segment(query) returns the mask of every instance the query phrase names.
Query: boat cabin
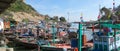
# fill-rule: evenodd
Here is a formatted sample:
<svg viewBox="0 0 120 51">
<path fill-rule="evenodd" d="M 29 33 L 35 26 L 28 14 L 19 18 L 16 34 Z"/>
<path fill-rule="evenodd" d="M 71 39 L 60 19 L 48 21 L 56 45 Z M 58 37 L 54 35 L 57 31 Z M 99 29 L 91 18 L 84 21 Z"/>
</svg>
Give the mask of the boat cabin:
<svg viewBox="0 0 120 51">
<path fill-rule="evenodd" d="M 103 31 L 99 32 L 95 32 L 93 35 L 93 36 L 94 50 L 97 51 L 95 50 L 100 51 L 112 51 L 119 50 L 120 46 L 120 29 L 119 31 L 120 27 L 120 24 L 115 23 L 111 22 L 102 22 L 100 23 L 103 27 L 104 28 L 112 28 L 112 31 L 110 32 L 101 32 Z"/>
</svg>

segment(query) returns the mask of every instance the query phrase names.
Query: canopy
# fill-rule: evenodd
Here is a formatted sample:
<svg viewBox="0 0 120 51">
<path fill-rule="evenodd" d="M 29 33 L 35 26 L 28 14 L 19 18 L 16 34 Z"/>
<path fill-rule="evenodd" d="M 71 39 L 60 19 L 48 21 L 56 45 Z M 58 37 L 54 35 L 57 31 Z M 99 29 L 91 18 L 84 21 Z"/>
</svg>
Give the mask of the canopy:
<svg viewBox="0 0 120 51">
<path fill-rule="evenodd" d="M 114 22 L 112 21 L 100 21 L 100 25 L 104 27 L 113 28 L 120 29 L 120 23 L 115 23 L 115 20 Z"/>
</svg>

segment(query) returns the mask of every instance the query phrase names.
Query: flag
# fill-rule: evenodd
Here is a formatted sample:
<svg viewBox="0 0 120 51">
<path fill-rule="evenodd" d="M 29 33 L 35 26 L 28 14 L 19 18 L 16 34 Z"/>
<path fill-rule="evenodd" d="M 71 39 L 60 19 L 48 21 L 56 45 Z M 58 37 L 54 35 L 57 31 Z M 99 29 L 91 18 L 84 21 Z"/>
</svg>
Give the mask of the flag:
<svg viewBox="0 0 120 51">
<path fill-rule="evenodd" d="M 92 32 L 94 32 L 95 26 L 94 28 L 94 24 L 92 24 Z"/>
<path fill-rule="evenodd" d="M 98 19 L 102 18 L 101 17 L 100 13 L 98 16 Z"/>
<path fill-rule="evenodd" d="M 100 9 L 101 5 L 99 5 L 99 10 L 98 21 L 101 17 L 101 14 Z"/>
<path fill-rule="evenodd" d="M 109 13 L 108 18 L 108 20 L 111 16 L 111 13 Z"/>
</svg>

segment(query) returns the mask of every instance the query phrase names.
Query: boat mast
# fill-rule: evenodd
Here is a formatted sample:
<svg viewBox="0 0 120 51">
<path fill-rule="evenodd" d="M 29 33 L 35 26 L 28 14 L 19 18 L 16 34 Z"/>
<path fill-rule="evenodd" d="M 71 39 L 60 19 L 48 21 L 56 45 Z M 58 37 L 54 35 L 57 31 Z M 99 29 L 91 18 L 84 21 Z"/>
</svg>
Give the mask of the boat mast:
<svg viewBox="0 0 120 51">
<path fill-rule="evenodd" d="M 68 23 L 69 21 L 69 12 L 67 13 L 68 15 Z"/>
<path fill-rule="evenodd" d="M 100 21 L 101 15 L 100 8 L 101 10 L 101 5 L 99 5 L 99 15 L 98 15 L 99 27 L 101 32 L 101 26 Z"/>
<path fill-rule="evenodd" d="M 114 51 L 117 51 L 116 40 L 116 28 L 114 28 L 114 44 L 115 48 Z M 113 0 L 113 14 L 115 14 L 115 0 Z M 117 21 L 116 19 L 115 21 Z M 113 19 L 113 21 L 114 21 L 114 20 Z"/>
<path fill-rule="evenodd" d="M 81 51 L 82 51 L 82 36 L 83 32 L 82 27 L 83 27 L 82 24 L 83 23 L 82 12 L 81 15 L 80 19 L 81 21 L 79 23 L 79 28 L 78 41 L 78 50 Z"/>
</svg>

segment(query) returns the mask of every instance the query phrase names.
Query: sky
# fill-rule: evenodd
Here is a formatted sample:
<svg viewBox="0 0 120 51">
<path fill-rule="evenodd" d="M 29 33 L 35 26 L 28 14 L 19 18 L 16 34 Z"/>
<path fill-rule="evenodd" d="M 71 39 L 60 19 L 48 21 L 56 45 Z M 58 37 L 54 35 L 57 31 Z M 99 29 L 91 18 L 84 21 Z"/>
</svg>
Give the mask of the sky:
<svg viewBox="0 0 120 51">
<path fill-rule="evenodd" d="M 48 15 L 52 17 L 54 16 L 58 16 L 61 17 L 61 16 L 65 17 L 67 21 L 72 22 L 76 21 L 80 21 L 81 14 L 81 12 L 83 16 L 82 16 L 84 21 L 97 20 L 97 18 L 99 14 L 99 5 L 101 5 L 100 8 L 104 7 L 111 8 L 113 7 L 113 0 L 27 0 L 24 2 L 30 5 L 41 14 L 46 15 Z M 115 6 L 116 8 L 119 4 L 120 6 L 120 0 L 115 0 Z"/>
</svg>

